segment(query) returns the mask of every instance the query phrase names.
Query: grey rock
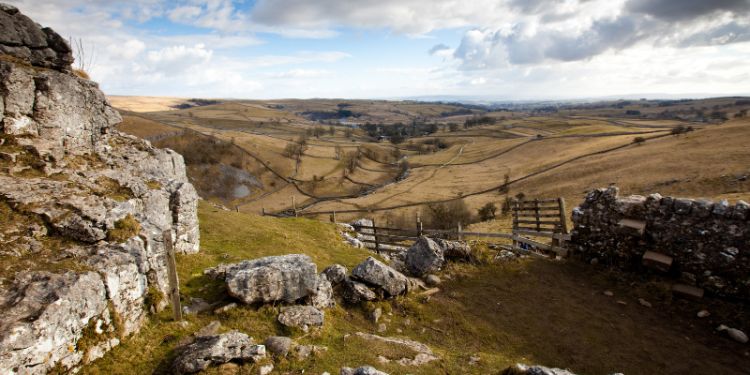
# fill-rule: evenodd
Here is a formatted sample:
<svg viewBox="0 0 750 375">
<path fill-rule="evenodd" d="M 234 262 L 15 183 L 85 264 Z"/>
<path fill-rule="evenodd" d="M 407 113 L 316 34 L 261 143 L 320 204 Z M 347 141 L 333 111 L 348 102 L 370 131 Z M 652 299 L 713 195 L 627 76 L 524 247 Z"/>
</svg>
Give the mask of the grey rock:
<svg viewBox="0 0 750 375">
<path fill-rule="evenodd" d="M 266 339 L 264 343 L 267 350 L 275 356 L 284 357 L 288 354 L 293 344 L 293 340 L 291 338 L 283 336 L 271 336 Z"/>
<path fill-rule="evenodd" d="M 175 373 L 182 374 L 186 374 L 198 372 L 206 369 L 212 365 L 217 365 L 233 361 L 246 361 L 255 362 L 265 357 L 265 347 L 262 345 L 254 345 L 251 338 L 245 334 L 237 331 L 232 331 L 221 335 L 202 337 L 197 338 L 195 342 L 185 347 L 175 359 L 173 363 L 173 369 Z"/>
<path fill-rule="evenodd" d="M 517 364 L 504 370 L 499 373 L 501 375 L 575 375 L 575 374 L 567 370 L 556 368 L 550 368 L 542 366 L 529 366 L 521 364 Z"/>
<path fill-rule="evenodd" d="M 213 336 L 218 335 L 221 324 L 218 320 L 214 320 L 194 333 L 194 337 L 202 337 Z"/>
<path fill-rule="evenodd" d="M 304 360 L 308 358 L 312 355 L 316 356 L 320 355 L 328 350 L 328 348 L 324 346 L 310 345 L 299 345 L 294 348 L 294 357 L 298 360 Z"/>
<path fill-rule="evenodd" d="M 313 306 L 303 306 L 300 305 L 296 306 L 291 306 L 284 308 L 278 317 L 278 320 L 283 326 L 301 328 L 306 332 L 310 326 L 322 326 L 324 322 L 324 313 Z"/>
<path fill-rule="evenodd" d="M 370 318 L 374 323 L 378 323 L 379 320 L 382 315 L 382 309 L 379 307 L 375 309 L 370 313 Z"/>
<path fill-rule="evenodd" d="M 372 301 L 377 299 L 377 295 L 370 289 L 364 284 L 350 279 L 346 279 L 342 284 L 341 292 L 342 296 L 347 303 L 353 304 L 357 304 L 363 301 Z"/>
<path fill-rule="evenodd" d="M 347 367 L 342 367 L 340 370 L 340 375 L 387 375 L 389 374 L 378 370 L 371 366 L 362 366 L 355 369 Z"/>
<path fill-rule="evenodd" d="M 434 241 L 427 237 L 421 237 L 406 251 L 406 265 L 409 272 L 418 277 L 428 273 L 433 273 L 439 271 L 442 267 L 445 261 L 443 249 Z"/>
<path fill-rule="evenodd" d="M 317 287 L 311 297 L 311 304 L 315 307 L 319 309 L 323 309 L 328 308 L 335 306 L 335 302 L 333 296 L 333 289 L 330 281 L 324 276 L 319 276 L 318 279 Z"/>
<path fill-rule="evenodd" d="M 472 252 L 470 247 L 467 242 L 461 241 L 453 241 L 436 238 L 432 239 L 443 249 L 443 254 L 446 259 L 463 260 L 472 260 Z"/>
<path fill-rule="evenodd" d="M 436 275 L 430 274 L 424 277 L 424 279 L 426 284 L 430 286 L 436 286 L 441 284 L 441 279 Z"/>
<path fill-rule="evenodd" d="M 317 288 L 318 284 L 317 268 L 309 256 L 301 254 L 293 254 L 281 256 L 274 256 L 251 260 L 228 266 L 225 272 L 227 285 L 229 294 L 245 303 L 284 301 L 290 303 L 313 294 Z"/>
<path fill-rule="evenodd" d="M 273 370 L 274 369 L 274 365 L 272 364 L 267 364 L 262 366 L 261 366 L 258 371 L 258 374 L 261 375 L 266 375 L 270 374 Z"/>
<path fill-rule="evenodd" d="M 73 61 L 72 51 L 63 38 L 49 28 L 43 28 L 21 13 L 14 7 L 4 5 L 0 10 L 0 52 L 8 54 L 28 64 L 39 67 L 56 69 L 66 71 L 70 71 L 70 65 Z"/>
<path fill-rule="evenodd" d="M 346 277 L 347 273 L 347 269 L 342 265 L 338 264 L 334 264 L 327 267 L 322 272 L 328 280 L 333 285 L 338 285 L 339 283 L 343 282 Z"/>
<path fill-rule="evenodd" d="M 406 276 L 372 257 L 368 258 L 352 270 L 352 276 L 371 285 L 379 287 L 391 296 L 399 295 L 406 292 L 407 284 L 407 280 Z"/>
</svg>

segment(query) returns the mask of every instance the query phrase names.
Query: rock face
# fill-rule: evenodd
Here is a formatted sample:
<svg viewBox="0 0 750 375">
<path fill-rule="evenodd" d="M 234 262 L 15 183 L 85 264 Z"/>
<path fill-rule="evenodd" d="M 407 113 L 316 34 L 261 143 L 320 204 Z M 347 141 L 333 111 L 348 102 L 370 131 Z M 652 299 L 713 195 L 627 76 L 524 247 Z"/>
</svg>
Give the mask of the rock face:
<svg viewBox="0 0 750 375">
<path fill-rule="evenodd" d="M 245 303 L 267 302 L 282 301 L 291 303 L 297 300 L 314 294 L 318 287 L 318 281 L 317 268 L 309 256 L 301 254 L 292 254 L 280 256 L 273 256 L 252 260 L 245 261 L 225 267 L 225 278 L 230 295 Z"/>
<path fill-rule="evenodd" d="M 362 281 L 380 288 L 391 296 L 395 296 L 405 293 L 407 289 L 407 280 L 406 276 L 377 260 L 372 257 L 368 257 L 367 259 L 352 270 L 352 276 Z"/>
<path fill-rule="evenodd" d="M 750 300 L 750 247 L 750 205 L 742 201 L 730 206 L 727 201 L 716 202 L 668 197 L 659 195 L 619 197 L 617 187 L 590 191 L 583 203 L 573 211 L 574 228 L 571 243 L 573 252 L 585 261 L 607 264 L 629 271 L 641 271 L 647 268 L 653 268 L 655 272 L 673 271 L 681 283 L 704 289 L 716 295 Z"/>
<path fill-rule="evenodd" d="M 252 339 L 245 334 L 236 331 L 232 331 L 221 335 L 202 337 L 198 337 L 195 342 L 185 347 L 173 362 L 173 372 L 179 374 L 186 374 L 198 372 L 204 370 L 212 365 L 217 365 L 233 361 L 250 361 L 254 362 L 265 357 L 265 346 L 261 345 L 254 345 Z"/>
<path fill-rule="evenodd" d="M 71 73 L 72 54 L 64 39 L 50 29 L 40 27 L 13 7 L 0 4 L 0 218 L 0 264 L 7 265 L 0 282 L 0 373 L 44 373 L 56 365 L 67 371 L 100 356 L 123 337 L 139 329 L 146 313 L 146 294 L 156 296 L 169 290 L 163 232 L 172 239 L 176 252 L 191 253 L 199 250 L 199 237 L 196 207 L 198 196 L 186 176 L 182 157 L 172 151 L 156 149 L 147 142 L 112 130 L 121 119 L 94 82 L 79 78 Z M 163 298 L 155 307 L 160 308 L 167 304 Z"/>
<path fill-rule="evenodd" d="M 437 242 L 427 237 L 421 237 L 407 250 L 406 257 L 406 266 L 410 273 L 418 277 L 428 273 L 433 273 L 439 271 L 445 262 L 444 251 Z"/>
</svg>

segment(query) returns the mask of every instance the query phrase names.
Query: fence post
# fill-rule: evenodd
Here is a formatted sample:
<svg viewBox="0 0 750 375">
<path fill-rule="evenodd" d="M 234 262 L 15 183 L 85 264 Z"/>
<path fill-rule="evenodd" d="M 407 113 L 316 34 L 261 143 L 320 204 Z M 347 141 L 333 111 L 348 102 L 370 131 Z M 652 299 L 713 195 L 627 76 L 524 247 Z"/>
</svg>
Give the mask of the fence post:
<svg viewBox="0 0 750 375">
<path fill-rule="evenodd" d="M 374 217 L 372 220 L 372 231 L 375 243 L 375 249 L 376 253 L 380 254 L 379 249 L 379 240 L 377 235 L 377 231 Z"/>
<path fill-rule="evenodd" d="M 461 222 L 458 222 L 458 229 L 457 227 L 458 233 L 458 239 L 459 241 L 463 240 L 462 231 L 462 226 Z"/>
<path fill-rule="evenodd" d="M 333 211 L 330 217 L 330 219 L 332 223 L 336 223 L 337 222 L 336 219 L 336 213 L 337 212 Z"/>
<path fill-rule="evenodd" d="M 560 197 L 558 200 L 559 209 L 560 217 L 561 229 L 563 234 L 568 234 L 569 230 L 567 219 L 566 206 L 564 198 Z"/>
<path fill-rule="evenodd" d="M 266 211 L 264 207 L 262 207 L 262 216 L 266 216 Z"/>
<path fill-rule="evenodd" d="M 537 232 L 541 231 L 540 213 L 540 209 L 539 200 L 538 198 L 534 200 L 535 219 L 536 223 L 536 230 Z"/>
<path fill-rule="evenodd" d="M 179 285 L 176 267 L 176 263 L 172 237 L 171 230 L 163 231 L 163 240 L 166 252 L 167 259 L 166 260 L 168 270 L 169 288 L 169 296 L 171 300 L 174 320 L 178 321 L 182 321 L 182 313 L 180 301 Z"/>
<path fill-rule="evenodd" d="M 419 213 L 417 213 L 416 216 L 416 225 L 417 237 L 421 237 L 423 234 L 423 228 L 420 216 L 419 217 Z"/>
<path fill-rule="evenodd" d="M 238 214 L 240 212 L 239 209 L 239 205 L 237 205 L 236 204 L 235 209 Z"/>
<path fill-rule="evenodd" d="M 516 241 L 515 236 L 516 232 L 518 228 L 519 206 L 519 200 L 513 199 L 512 203 L 513 219 L 512 232 L 514 236 L 512 243 L 513 248 L 517 248 L 518 246 L 518 241 Z"/>
</svg>

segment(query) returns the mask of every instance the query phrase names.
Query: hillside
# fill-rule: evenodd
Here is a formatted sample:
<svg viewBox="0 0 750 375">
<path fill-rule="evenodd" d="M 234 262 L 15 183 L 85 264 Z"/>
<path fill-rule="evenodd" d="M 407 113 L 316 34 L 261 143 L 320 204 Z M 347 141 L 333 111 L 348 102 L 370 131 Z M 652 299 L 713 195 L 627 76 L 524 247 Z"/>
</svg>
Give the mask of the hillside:
<svg viewBox="0 0 750 375">
<path fill-rule="evenodd" d="M 388 222 L 408 221 L 419 212 L 425 217 L 428 204 L 463 199 L 472 211 L 490 202 L 500 205 L 507 193 L 498 193 L 508 178 L 509 196 L 522 193 L 529 197 L 564 197 L 573 204 L 581 200 L 588 190 L 615 183 L 631 194 L 647 194 L 657 191 L 667 194 L 733 200 L 750 198 L 746 184 L 748 157 L 742 139 L 748 136 L 750 120 L 741 117 L 742 101 L 737 98 L 719 98 L 675 103 L 649 102 L 621 102 L 562 107 L 552 113 L 542 113 L 533 107 L 462 115 L 449 115 L 461 111 L 460 107 L 411 102 L 340 102 L 320 100 L 281 102 L 230 102 L 184 110 L 140 114 L 144 117 L 176 128 L 189 129 L 236 145 L 244 156 L 255 160 L 249 172 L 263 183 L 248 195 L 240 199 L 224 199 L 222 203 L 246 212 L 280 212 L 296 207 L 302 214 L 323 217 L 334 210 L 348 220 L 367 214 Z M 407 123 L 422 124 L 419 132 L 396 144 L 373 138 L 366 124 L 353 126 L 344 120 L 311 120 L 304 117 L 306 111 L 328 111 L 338 108 L 356 108 L 361 117 L 366 116 L 382 126 L 378 133 L 399 125 L 400 116 L 411 116 Z M 729 120 L 698 122 L 687 117 L 698 113 L 696 108 L 719 108 Z M 254 117 L 246 115 L 247 106 L 263 106 L 268 113 L 258 112 Z M 476 126 L 465 127 L 471 119 L 490 119 Z M 687 128 L 695 131 L 671 136 L 672 131 Z M 301 151 L 300 155 L 287 153 L 294 144 Z M 639 116 L 624 116 L 626 111 L 643 111 Z M 385 107 L 393 115 L 383 115 Z M 718 144 L 723 152 L 715 152 Z"/>
<path fill-rule="evenodd" d="M 274 335 L 291 335 L 299 344 L 325 345 L 328 351 L 304 360 L 285 359 L 275 361 L 274 371 L 280 373 L 336 373 L 340 367 L 368 364 L 393 374 L 494 373 L 517 362 L 555 366 L 586 374 L 607 374 L 615 372 L 630 374 L 664 374 L 703 373 L 742 374 L 748 363 L 745 348 L 712 333 L 712 325 L 693 317 L 693 308 L 711 308 L 713 321 L 724 321 L 739 314 L 737 310 L 722 310 L 715 301 L 697 306 L 666 297 L 656 283 L 647 283 L 592 269 L 574 262 L 558 262 L 534 258 L 477 265 L 456 263 L 441 272 L 441 291 L 429 298 L 416 294 L 359 306 L 340 304 L 326 311 L 326 322 L 321 331 L 307 334 L 289 329 L 274 321 L 278 306 L 240 306 L 227 312 L 215 313 L 210 311 L 188 316 L 184 325 L 173 322 L 167 313 L 153 317 L 141 332 L 86 368 L 83 373 L 98 374 L 130 372 L 166 374 L 177 344 L 215 319 L 221 322 L 221 332 L 237 329 L 247 332 L 258 340 Z M 199 205 L 202 245 L 200 254 L 178 256 L 179 272 L 184 302 L 199 296 L 220 306 L 231 301 L 222 287 L 206 278 L 201 270 L 216 264 L 292 252 L 302 252 L 311 256 L 321 269 L 333 262 L 353 266 L 372 253 L 344 245 L 333 225 L 307 219 L 279 219 L 221 210 L 206 203 Z M 369 343 L 353 336 L 357 332 L 408 338 L 427 344 L 442 359 L 418 367 L 381 362 L 378 357 L 396 358 L 406 354 L 393 347 Z M 227 371 L 254 373 L 265 362 L 230 369 L 215 368 L 204 373 L 223 373 Z M 386 329 L 383 333 L 368 317 L 376 306 L 382 309 Z M 652 301 L 653 309 L 639 305 L 638 298 Z M 603 291 L 613 291 L 614 297 L 604 296 Z"/>
</svg>

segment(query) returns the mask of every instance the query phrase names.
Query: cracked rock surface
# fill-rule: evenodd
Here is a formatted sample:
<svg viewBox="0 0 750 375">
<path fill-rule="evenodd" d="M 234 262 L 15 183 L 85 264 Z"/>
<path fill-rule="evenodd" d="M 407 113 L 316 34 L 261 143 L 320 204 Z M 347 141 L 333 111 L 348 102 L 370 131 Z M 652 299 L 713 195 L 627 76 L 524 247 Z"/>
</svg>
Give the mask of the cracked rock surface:
<svg viewBox="0 0 750 375">
<path fill-rule="evenodd" d="M 122 120 L 95 82 L 80 78 L 71 72 L 72 54 L 65 40 L 49 28 L 42 28 L 12 6 L 0 4 L 0 329 L 0 374 L 43 374 L 55 367 L 70 371 L 101 356 L 123 337 L 139 330 L 146 314 L 145 297 L 150 292 L 164 294 L 168 288 L 164 234 L 173 239 L 175 252 L 192 253 L 199 250 L 196 191 L 187 180 L 183 158 L 173 151 L 154 148 L 149 142 L 117 132 L 112 127 Z"/>
</svg>

